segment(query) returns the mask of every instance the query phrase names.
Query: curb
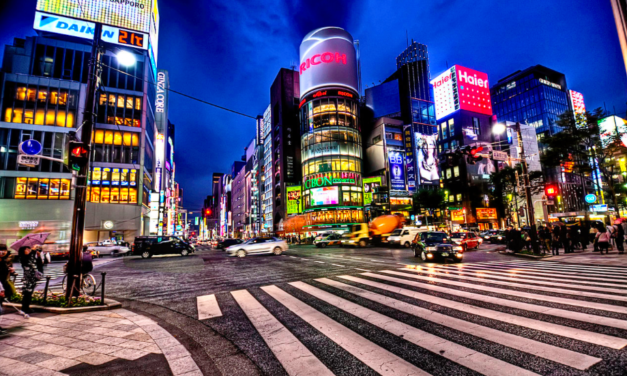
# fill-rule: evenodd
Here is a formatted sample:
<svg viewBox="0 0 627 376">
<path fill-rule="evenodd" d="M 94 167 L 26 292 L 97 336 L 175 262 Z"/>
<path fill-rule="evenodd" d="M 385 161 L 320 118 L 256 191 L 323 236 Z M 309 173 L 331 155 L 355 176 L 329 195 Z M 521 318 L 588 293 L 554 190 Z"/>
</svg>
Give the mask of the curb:
<svg viewBox="0 0 627 376">
<path fill-rule="evenodd" d="M 539 260 L 546 259 L 551 257 L 553 256 L 548 255 L 544 256 L 540 256 L 524 254 L 517 253 L 504 251 L 498 251 L 498 253 L 515 257 L 519 257 L 528 258 Z"/>
<path fill-rule="evenodd" d="M 122 307 L 121 303 L 116 301 L 112 299 L 107 299 L 107 303 L 105 305 L 81 307 L 71 307 L 67 308 L 61 307 L 52 307 L 36 305 L 31 305 L 30 308 L 35 311 L 39 311 L 52 313 L 59 314 L 65 314 L 78 313 L 98 311 L 116 309 Z M 4 302 L 3 306 L 16 308 L 17 309 L 21 309 L 21 303 L 16 303 Z"/>
</svg>

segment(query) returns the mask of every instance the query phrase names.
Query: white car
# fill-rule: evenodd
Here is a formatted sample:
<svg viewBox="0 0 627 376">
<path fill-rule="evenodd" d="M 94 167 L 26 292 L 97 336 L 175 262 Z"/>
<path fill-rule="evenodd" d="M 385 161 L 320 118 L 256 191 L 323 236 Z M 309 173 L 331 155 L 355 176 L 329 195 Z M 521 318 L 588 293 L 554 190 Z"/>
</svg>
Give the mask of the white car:
<svg viewBox="0 0 627 376">
<path fill-rule="evenodd" d="M 122 256 L 130 254 L 131 250 L 129 247 L 121 244 L 117 244 L 113 242 L 109 241 L 99 243 L 91 244 L 87 245 L 89 250 L 98 252 L 100 256 L 109 255 L 113 257 L 118 256 Z"/>
<path fill-rule="evenodd" d="M 417 234 L 422 232 L 426 232 L 429 230 L 425 228 L 406 227 L 402 229 L 397 229 L 392 232 L 388 238 L 388 243 L 393 246 L 402 246 L 406 248 L 410 248 L 414 239 L 415 239 Z"/>
<path fill-rule="evenodd" d="M 227 254 L 230 256 L 244 257 L 248 255 L 265 254 L 271 254 L 280 255 L 289 248 L 286 241 L 279 238 L 267 237 L 258 237 L 250 239 L 243 243 L 231 246 L 226 249 Z"/>
</svg>

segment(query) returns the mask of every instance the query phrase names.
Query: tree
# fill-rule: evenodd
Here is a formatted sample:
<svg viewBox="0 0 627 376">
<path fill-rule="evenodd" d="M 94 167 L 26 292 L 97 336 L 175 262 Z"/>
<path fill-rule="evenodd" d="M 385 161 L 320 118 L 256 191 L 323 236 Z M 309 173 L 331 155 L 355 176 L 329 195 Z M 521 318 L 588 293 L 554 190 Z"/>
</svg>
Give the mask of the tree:
<svg viewBox="0 0 627 376">
<path fill-rule="evenodd" d="M 510 217 L 509 202 L 511 197 L 512 200 L 524 197 L 524 189 L 517 189 L 516 176 L 517 171 L 522 184 L 522 166 L 519 164 L 513 168 L 508 166 L 490 175 L 490 181 L 493 188 L 489 195 L 490 201 L 496 208 L 499 216 L 504 218 Z M 535 195 L 543 191 L 542 181 L 543 175 L 541 171 L 529 171 L 529 180 L 531 184 L 531 194 Z"/>
<path fill-rule="evenodd" d="M 419 214 L 423 209 L 428 210 L 438 209 L 443 210 L 445 207 L 446 202 L 445 199 L 445 194 L 444 190 L 440 189 L 421 189 L 413 194 L 413 209 L 414 213 Z"/>
</svg>

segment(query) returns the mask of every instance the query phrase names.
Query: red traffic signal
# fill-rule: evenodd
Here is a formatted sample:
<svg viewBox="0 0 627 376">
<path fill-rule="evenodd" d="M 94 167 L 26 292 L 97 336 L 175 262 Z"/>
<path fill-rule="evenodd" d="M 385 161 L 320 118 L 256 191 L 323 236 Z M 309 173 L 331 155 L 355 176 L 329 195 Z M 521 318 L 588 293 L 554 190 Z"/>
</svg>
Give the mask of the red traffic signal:
<svg viewBox="0 0 627 376">
<path fill-rule="evenodd" d="M 480 161 L 484 158 L 480 155 L 476 155 L 479 153 L 483 150 L 483 146 L 474 146 L 470 148 L 467 159 L 467 163 L 472 165 L 479 161 Z"/>
<path fill-rule="evenodd" d="M 205 211 L 205 215 L 208 216 L 210 216 L 212 214 L 212 210 L 210 209 L 206 209 Z"/>
<path fill-rule="evenodd" d="M 558 193 L 558 188 L 556 185 L 552 184 L 549 184 L 545 186 L 545 194 L 548 200 L 554 200 Z"/>
<path fill-rule="evenodd" d="M 70 141 L 68 146 L 69 152 L 68 159 L 68 163 L 71 168 L 75 170 L 79 170 L 83 166 L 85 166 L 88 160 L 89 156 L 89 150 L 88 146 L 84 143 L 79 141 Z"/>
<path fill-rule="evenodd" d="M 474 156 L 478 153 L 482 151 L 483 151 L 483 146 L 476 146 L 478 147 L 473 147 L 470 152 L 471 155 Z"/>
</svg>

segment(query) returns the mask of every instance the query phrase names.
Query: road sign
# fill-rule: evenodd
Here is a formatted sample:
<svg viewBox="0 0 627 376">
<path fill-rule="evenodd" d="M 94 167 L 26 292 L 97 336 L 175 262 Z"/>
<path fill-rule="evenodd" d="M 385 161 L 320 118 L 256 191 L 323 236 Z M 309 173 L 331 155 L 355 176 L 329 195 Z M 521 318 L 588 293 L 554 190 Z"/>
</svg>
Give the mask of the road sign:
<svg viewBox="0 0 627 376">
<path fill-rule="evenodd" d="M 595 203 L 597 199 L 596 195 L 592 194 L 587 194 L 585 197 L 585 201 L 590 204 Z"/>
<path fill-rule="evenodd" d="M 492 153 L 492 158 L 493 160 L 502 161 L 506 161 L 508 157 L 508 155 L 506 152 L 494 150 Z"/>
<path fill-rule="evenodd" d="M 597 205 L 591 205 L 591 211 L 598 212 L 606 212 L 608 211 L 608 207 L 607 204 L 601 204 Z"/>
<path fill-rule="evenodd" d="M 21 165 L 29 167 L 33 167 L 39 165 L 40 161 L 40 159 L 38 156 L 34 156 L 25 154 L 18 154 L 17 162 L 20 166 Z"/>
<path fill-rule="evenodd" d="M 18 149 L 20 154 L 35 155 L 39 155 L 42 151 L 42 147 L 41 143 L 33 139 L 30 139 L 21 143 L 20 142 Z"/>
</svg>

